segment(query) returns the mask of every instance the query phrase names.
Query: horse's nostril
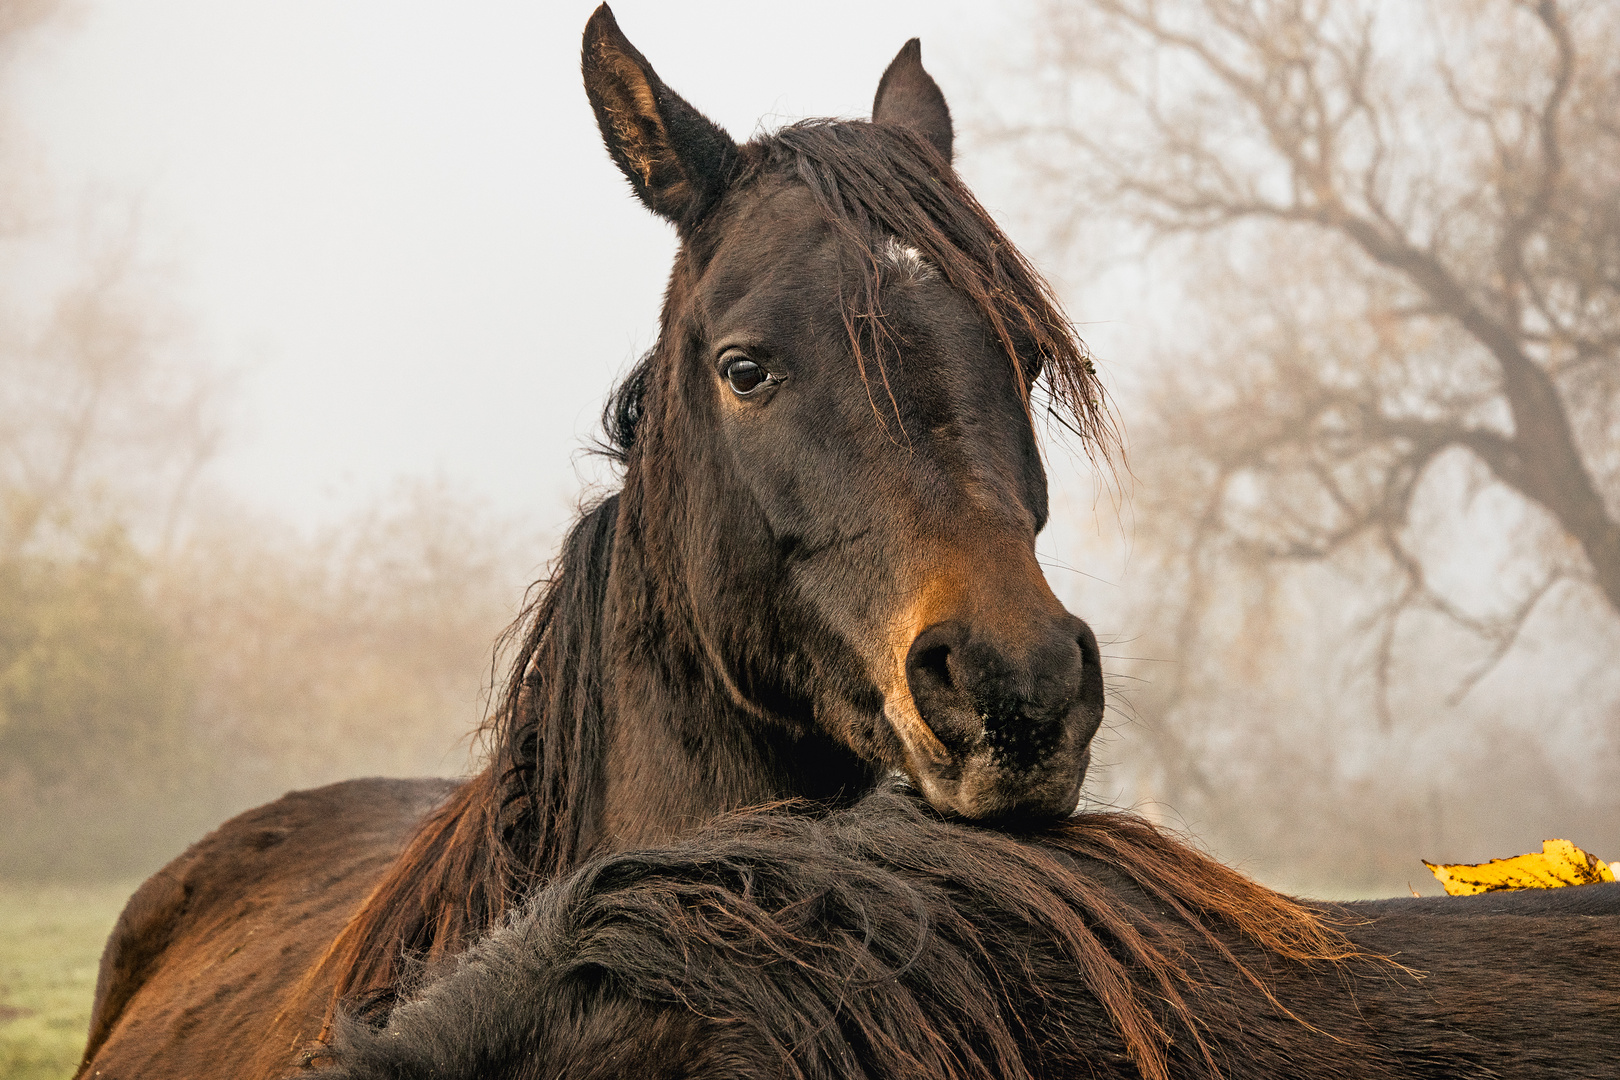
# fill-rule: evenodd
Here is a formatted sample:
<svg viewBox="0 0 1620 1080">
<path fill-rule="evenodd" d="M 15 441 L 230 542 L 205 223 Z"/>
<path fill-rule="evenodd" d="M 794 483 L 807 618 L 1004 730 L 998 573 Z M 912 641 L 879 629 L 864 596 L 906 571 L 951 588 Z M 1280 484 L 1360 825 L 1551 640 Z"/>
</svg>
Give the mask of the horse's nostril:
<svg viewBox="0 0 1620 1080">
<path fill-rule="evenodd" d="M 906 673 L 914 695 L 927 696 L 964 689 L 959 686 L 960 672 L 953 670 L 959 667 L 961 660 L 959 653 L 967 643 L 969 633 L 967 625 L 957 622 L 943 622 L 927 628 L 916 637 L 911 646 L 906 661 Z"/>
<path fill-rule="evenodd" d="M 979 727 L 971 699 L 971 687 L 963 685 L 963 680 L 972 677 L 963 673 L 961 653 L 968 641 L 968 626 L 958 622 L 944 622 L 925 629 L 913 642 L 906 659 L 905 670 L 913 702 L 923 722 L 952 754 L 965 752 L 978 736 Z"/>
<path fill-rule="evenodd" d="M 1077 619 L 1078 631 L 1076 638 L 1080 652 L 1079 678 L 1081 683 L 1079 692 L 1082 699 L 1100 710 L 1103 702 L 1103 690 L 1101 680 L 1101 662 L 1100 646 L 1094 633 L 1088 625 Z"/>
<path fill-rule="evenodd" d="M 1095 635 L 1088 625 L 1081 623 L 1079 632 L 1075 638 L 1081 652 L 1082 662 L 1088 664 L 1100 661 L 1100 647 Z"/>
<path fill-rule="evenodd" d="M 921 651 L 914 656 L 912 664 L 912 676 L 914 680 L 919 677 L 933 681 L 940 689 L 950 686 L 952 680 L 948 664 L 950 649 L 948 645 L 938 644 Z"/>
</svg>

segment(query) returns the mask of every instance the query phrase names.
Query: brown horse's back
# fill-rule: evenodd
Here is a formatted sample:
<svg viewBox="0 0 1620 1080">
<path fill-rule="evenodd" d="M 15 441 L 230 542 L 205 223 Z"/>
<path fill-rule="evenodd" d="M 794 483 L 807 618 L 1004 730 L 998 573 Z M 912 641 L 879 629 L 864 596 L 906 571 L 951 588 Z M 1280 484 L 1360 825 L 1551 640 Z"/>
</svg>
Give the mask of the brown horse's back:
<svg viewBox="0 0 1620 1080">
<path fill-rule="evenodd" d="M 309 972 L 403 847 L 424 814 L 456 789 L 451 781 L 363 779 L 292 794 L 231 819 L 145 882 L 125 906 L 103 953 L 82 1076 L 122 1080 L 148 1076 L 257 1078 L 284 1075 L 298 1047 L 318 1035 L 330 987 L 308 984 Z"/>
</svg>

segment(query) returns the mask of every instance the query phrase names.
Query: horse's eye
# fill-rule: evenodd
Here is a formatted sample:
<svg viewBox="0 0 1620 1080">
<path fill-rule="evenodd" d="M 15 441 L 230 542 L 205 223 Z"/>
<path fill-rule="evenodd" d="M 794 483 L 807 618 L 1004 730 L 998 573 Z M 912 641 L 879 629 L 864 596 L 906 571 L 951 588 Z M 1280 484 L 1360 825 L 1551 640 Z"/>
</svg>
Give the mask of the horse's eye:
<svg viewBox="0 0 1620 1080">
<path fill-rule="evenodd" d="M 770 381 L 769 373 L 757 363 L 746 358 L 739 357 L 728 362 L 724 369 L 724 375 L 732 391 L 740 396 L 747 396 Z"/>
</svg>

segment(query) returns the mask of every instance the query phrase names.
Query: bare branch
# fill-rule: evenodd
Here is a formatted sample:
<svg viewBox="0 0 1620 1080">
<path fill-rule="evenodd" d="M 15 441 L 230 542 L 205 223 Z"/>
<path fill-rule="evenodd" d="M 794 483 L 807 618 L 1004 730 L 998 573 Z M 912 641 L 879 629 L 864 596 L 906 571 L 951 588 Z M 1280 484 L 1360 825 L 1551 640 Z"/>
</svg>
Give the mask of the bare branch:
<svg viewBox="0 0 1620 1080">
<path fill-rule="evenodd" d="M 1520 0 L 1519 6 L 1531 9 L 1547 30 L 1557 49 L 1552 85 L 1540 109 L 1537 127 L 1540 152 L 1531 194 L 1518 212 L 1504 207 L 1505 222 L 1498 248 L 1498 259 L 1505 294 L 1510 302 L 1516 303 L 1525 278 L 1525 245 L 1532 232 L 1542 224 L 1550 209 L 1563 167 L 1560 139 L 1560 117 L 1572 83 L 1574 64 L 1574 48 L 1569 31 L 1555 0 Z"/>
<path fill-rule="evenodd" d="M 1559 568 L 1550 573 L 1505 617 L 1486 627 L 1481 635 L 1490 643 L 1490 651 L 1464 678 L 1447 698 L 1448 704 L 1454 706 L 1460 704 L 1480 681 L 1496 668 L 1517 642 L 1525 625 L 1544 597 L 1558 584 L 1567 579 L 1568 575 Z"/>
</svg>

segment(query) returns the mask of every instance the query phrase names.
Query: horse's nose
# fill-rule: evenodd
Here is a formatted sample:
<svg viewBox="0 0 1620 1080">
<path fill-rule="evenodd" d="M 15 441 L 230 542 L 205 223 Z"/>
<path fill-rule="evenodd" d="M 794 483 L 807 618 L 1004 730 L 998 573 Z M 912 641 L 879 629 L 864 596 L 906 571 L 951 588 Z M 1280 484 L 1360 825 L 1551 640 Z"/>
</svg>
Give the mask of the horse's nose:
<svg viewBox="0 0 1620 1080">
<path fill-rule="evenodd" d="M 1096 638 L 1084 622 L 1065 612 L 1058 617 L 1034 616 L 1046 626 L 1020 626 L 1015 646 L 1004 637 L 955 620 L 938 623 L 922 631 L 912 643 L 906 662 L 907 680 L 919 715 L 956 759 L 978 750 L 986 751 L 995 768 L 1012 776 L 1028 773 L 1049 763 L 1055 753 L 1094 732 L 1071 730 L 1076 725 L 1090 726 L 1102 707 L 1101 673 Z"/>
</svg>

